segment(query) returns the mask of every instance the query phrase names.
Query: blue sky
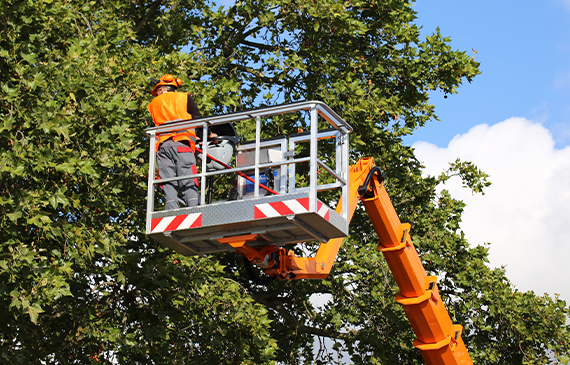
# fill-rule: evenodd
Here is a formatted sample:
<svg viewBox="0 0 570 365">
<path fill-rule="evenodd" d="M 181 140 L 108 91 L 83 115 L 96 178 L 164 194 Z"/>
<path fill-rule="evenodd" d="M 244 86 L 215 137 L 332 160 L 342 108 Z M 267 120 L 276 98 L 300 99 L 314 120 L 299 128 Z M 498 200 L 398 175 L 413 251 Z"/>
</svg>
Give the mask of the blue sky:
<svg viewBox="0 0 570 365">
<path fill-rule="evenodd" d="M 472 55 L 474 50 L 479 52 L 473 55 L 480 64 L 481 74 L 474 78 L 471 84 L 467 83 L 460 88 L 458 93 L 445 99 L 441 93 L 432 93 L 434 103 L 441 122 L 433 122 L 405 140 L 410 144 L 419 140 L 431 142 L 443 148 L 457 134 L 466 132 L 473 126 L 483 123 L 493 124 L 513 116 L 524 117 L 541 123 L 553 133 L 558 148 L 570 145 L 570 0 L 518 1 L 488 1 L 419 0 L 414 7 L 418 14 L 417 24 L 423 27 L 422 36 L 433 32 L 439 26 L 442 35 L 452 37 L 451 46 Z"/>
<path fill-rule="evenodd" d="M 484 195 L 475 195 L 461 186 L 459 179 L 451 180 L 442 187 L 467 204 L 462 219 L 461 227 L 471 245 L 490 243 L 490 267 L 505 267 L 507 276 L 519 290 L 552 295 L 558 294 L 570 304 L 570 266 L 567 262 L 570 253 L 570 144 L 570 0 L 518 1 L 483 1 L 419 0 L 414 7 L 418 13 L 417 24 L 422 26 L 424 36 L 440 27 L 441 34 L 452 38 L 451 47 L 473 54 L 480 63 L 482 73 L 445 100 L 440 93 L 431 94 L 440 122 L 432 122 L 404 140 L 415 148 L 416 157 L 425 165 L 425 174 L 438 175 L 456 158 L 473 162 L 490 176 L 491 185 Z"/>
<path fill-rule="evenodd" d="M 553 295 L 558 294 L 570 304 L 570 266 L 567 262 L 570 255 L 570 171 L 570 0 L 514 1 L 496 1 L 418 0 L 414 5 L 423 37 L 434 32 L 438 26 L 442 35 L 451 38 L 451 48 L 465 51 L 479 61 L 482 73 L 446 99 L 436 91 L 430 97 L 440 121 L 433 121 L 403 140 L 415 149 L 416 157 L 425 165 L 425 175 L 438 175 L 458 158 L 473 162 L 490 176 L 491 185 L 482 196 L 463 188 L 459 179 L 452 179 L 442 187 L 467 204 L 462 219 L 461 228 L 472 246 L 490 243 L 489 259 L 491 267 L 504 267 L 508 278 L 518 290 Z M 220 0 L 227 6 L 233 0 Z"/>
</svg>

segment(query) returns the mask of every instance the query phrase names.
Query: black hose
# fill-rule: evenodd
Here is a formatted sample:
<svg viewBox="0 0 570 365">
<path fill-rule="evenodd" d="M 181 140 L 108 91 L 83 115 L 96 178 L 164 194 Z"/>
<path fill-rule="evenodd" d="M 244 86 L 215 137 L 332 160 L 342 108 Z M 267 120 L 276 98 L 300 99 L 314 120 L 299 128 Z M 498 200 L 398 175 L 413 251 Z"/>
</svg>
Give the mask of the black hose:
<svg viewBox="0 0 570 365">
<path fill-rule="evenodd" d="M 380 167 L 376 166 L 371 169 L 371 170 L 368 174 L 363 185 L 359 186 L 358 191 L 359 195 L 362 196 L 366 194 L 368 190 L 368 187 L 372 179 L 373 175 L 377 172 L 378 172 L 378 182 L 381 183 L 385 180 L 385 176 L 383 172 Z"/>
</svg>

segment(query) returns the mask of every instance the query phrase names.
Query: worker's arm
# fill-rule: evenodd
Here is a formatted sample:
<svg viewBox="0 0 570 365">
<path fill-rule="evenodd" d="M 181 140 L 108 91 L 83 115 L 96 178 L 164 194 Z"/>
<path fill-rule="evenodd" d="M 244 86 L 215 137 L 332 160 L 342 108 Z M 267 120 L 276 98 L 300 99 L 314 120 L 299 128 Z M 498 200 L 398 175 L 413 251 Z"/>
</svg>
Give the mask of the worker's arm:
<svg viewBox="0 0 570 365">
<path fill-rule="evenodd" d="M 192 119 L 195 119 L 203 117 L 202 116 L 194 100 L 191 96 L 192 95 L 188 94 L 187 107 L 187 111 L 191 116 L 192 114 Z"/>
<path fill-rule="evenodd" d="M 187 112 L 191 115 L 193 120 L 194 119 L 201 118 L 202 116 L 194 100 L 190 94 L 188 94 L 187 105 Z M 200 140 L 202 139 L 203 133 L 202 129 L 201 128 L 197 130 L 197 139 Z M 212 138 L 217 137 L 217 134 L 210 132 L 209 136 L 207 137 Z"/>
</svg>

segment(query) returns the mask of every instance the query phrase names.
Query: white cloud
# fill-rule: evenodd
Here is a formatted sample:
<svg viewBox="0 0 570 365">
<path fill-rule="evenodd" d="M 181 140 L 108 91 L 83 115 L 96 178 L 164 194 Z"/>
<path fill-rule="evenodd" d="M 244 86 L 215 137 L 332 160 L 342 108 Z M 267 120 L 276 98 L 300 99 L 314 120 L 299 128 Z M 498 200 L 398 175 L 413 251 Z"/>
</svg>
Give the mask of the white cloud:
<svg viewBox="0 0 570 365">
<path fill-rule="evenodd" d="M 436 175 L 448 167 L 448 163 L 458 158 L 475 163 L 478 167 L 490 175 L 492 185 L 486 189 L 486 195 L 473 195 L 469 189 L 462 188 L 458 177 L 444 185 L 454 196 L 467 204 L 463 217 L 462 228 L 471 246 L 491 242 L 490 263 L 493 268 L 506 264 L 507 275 L 520 291 L 532 290 L 539 294 L 546 292 L 552 295 L 558 292 L 565 300 L 570 300 L 570 182 L 570 147 L 556 150 L 554 140 L 550 132 L 540 124 L 521 118 L 511 118 L 491 126 L 484 124 L 473 127 L 467 134 L 455 136 L 446 149 L 424 142 L 415 143 L 416 155 L 425 165 L 427 174 Z"/>
</svg>

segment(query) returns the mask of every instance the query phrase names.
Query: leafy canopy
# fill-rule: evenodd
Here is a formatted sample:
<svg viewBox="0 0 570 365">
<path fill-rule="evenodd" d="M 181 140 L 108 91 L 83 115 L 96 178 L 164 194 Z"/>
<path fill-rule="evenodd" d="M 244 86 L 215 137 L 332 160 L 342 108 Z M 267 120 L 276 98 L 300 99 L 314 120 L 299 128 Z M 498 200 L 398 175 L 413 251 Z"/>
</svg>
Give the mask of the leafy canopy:
<svg viewBox="0 0 570 365">
<path fill-rule="evenodd" d="M 323 100 L 356 129 L 351 139 L 351 159 L 372 155 L 387 174 L 387 187 L 402 221 L 412 222 L 412 235 L 428 271 L 441 279 L 438 284 L 454 322 L 466 326 L 463 336 L 476 364 L 543 364 L 553 357 L 568 364 L 568 308 L 563 300 L 515 291 L 502 270 L 487 267 L 488 246 L 469 246 L 459 227 L 464 204 L 435 187 L 456 175 L 476 193 L 488 186 L 487 176 L 468 162 L 456 161 L 439 177 L 421 177 L 422 166 L 401 139 L 437 117 L 428 95 L 435 90 L 450 94 L 479 73 L 478 63 L 465 53 L 451 49 L 450 39 L 436 32 L 421 41 L 411 1 L 245 0 L 223 9 L 206 1 L 154 0 L 85 1 L 67 0 L 5 0 L 0 7 L 0 260 L 0 361 L 17 364 L 40 363 L 284 363 L 422 363 L 419 352 L 412 347 L 414 336 L 400 306 L 393 301 L 397 288 L 382 257 L 375 248 L 377 239 L 366 216 L 357 212 L 330 279 L 318 281 L 276 281 L 268 287 L 256 286 L 243 275 L 240 259 L 230 254 L 207 258 L 183 257 L 144 237 L 148 146 L 143 131 L 151 122 L 144 109 L 150 97 L 143 91 L 149 77 L 168 72 L 184 78 L 184 90 L 193 94 L 204 115 L 301 100 Z M 282 117 L 273 119 L 264 129 L 264 137 L 296 131 L 300 120 Z M 251 125 L 245 122 L 235 126 L 245 139 L 252 135 Z M 312 299 L 321 294 L 331 299 L 319 308 Z"/>
</svg>

